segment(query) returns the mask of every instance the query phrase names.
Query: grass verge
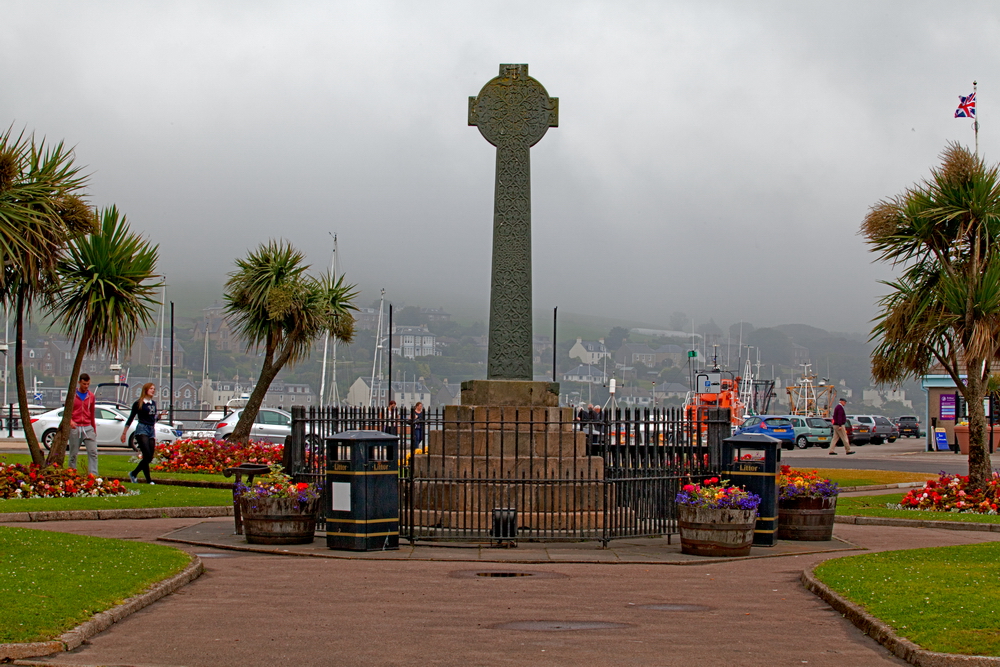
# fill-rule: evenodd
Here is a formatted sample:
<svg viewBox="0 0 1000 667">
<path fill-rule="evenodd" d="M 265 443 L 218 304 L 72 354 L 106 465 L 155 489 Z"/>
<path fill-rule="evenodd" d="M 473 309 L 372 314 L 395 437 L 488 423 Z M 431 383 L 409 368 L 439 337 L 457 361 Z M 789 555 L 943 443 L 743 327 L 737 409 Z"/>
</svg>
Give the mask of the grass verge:
<svg viewBox="0 0 1000 667">
<path fill-rule="evenodd" d="M 865 607 L 870 613 L 892 626 L 897 634 L 909 639 L 927 650 L 970 655 L 1000 656 L 1000 551 L 1000 542 L 973 545 L 917 549 L 853 556 L 827 561 L 816 568 L 815 573 L 819 579 L 845 597 Z"/>
<path fill-rule="evenodd" d="M 85 621 L 95 614 L 108 609 L 183 569 L 191 559 L 187 553 L 166 546 L 29 529 L 0 527 L 0 630 L 0 643 L 42 641 L 49 640 Z"/>
<path fill-rule="evenodd" d="M 101 475 L 127 479 L 129 472 L 135 468 L 138 458 L 134 460 L 132 456 L 117 454 L 98 454 L 98 470 Z M 231 484 L 234 478 L 226 478 L 220 474 L 183 473 L 151 471 L 152 480 L 165 479 L 187 481 L 207 481 L 227 483 Z M 9 453 L 0 455 L 0 460 L 4 460 L 10 463 L 31 463 L 31 458 L 29 454 Z M 77 460 L 77 469 L 85 475 L 88 471 L 87 457 L 81 453 Z"/>
<path fill-rule="evenodd" d="M 894 471 L 872 470 L 828 469 L 816 469 L 820 476 L 828 478 L 837 483 L 842 487 L 893 484 L 908 482 L 923 482 L 930 479 L 938 479 L 937 474 Z M 791 465 L 792 468 L 806 469 Z"/>
<path fill-rule="evenodd" d="M 139 491 L 139 495 L 126 496 L 54 498 L 37 498 L 0 500 L 0 513 L 79 510 L 97 510 L 172 507 L 224 506 L 232 504 L 232 493 L 228 490 L 159 485 L 132 484 L 127 483 L 125 487 Z"/>
<path fill-rule="evenodd" d="M 1000 523 L 1000 515 L 989 515 L 969 513 L 941 512 L 918 510 L 888 509 L 885 504 L 898 504 L 904 493 L 868 496 L 848 497 L 839 497 L 837 503 L 837 514 L 876 517 L 882 517 L 937 521 L 954 521 L 980 523 Z"/>
</svg>

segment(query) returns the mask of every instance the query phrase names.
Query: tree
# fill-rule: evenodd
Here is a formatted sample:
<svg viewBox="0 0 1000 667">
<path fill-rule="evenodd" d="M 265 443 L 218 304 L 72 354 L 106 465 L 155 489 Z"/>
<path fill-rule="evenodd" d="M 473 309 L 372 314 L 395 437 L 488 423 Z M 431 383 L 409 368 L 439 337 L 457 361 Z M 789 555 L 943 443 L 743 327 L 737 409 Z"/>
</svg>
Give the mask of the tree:
<svg viewBox="0 0 1000 667">
<path fill-rule="evenodd" d="M 136 335 L 152 324 L 157 292 L 161 285 L 155 282 L 158 247 L 132 231 L 114 205 L 100 212 L 100 229 L 95 233 L 75 238 L 69 242 L 65 255 L 58 264 L 58 281 L 51 295 L 51 315 L 78 346 L 61 421 L 46 462 L 63 465 L 75 393 L 74 388 L 86 352 L 114 351 L 130 347 Z"/>
<path fill-rule="evenodd" d="M 234 441 L 245 442 L 249 440 L 250 430 L 269 387 L 281 368 L 308 356 L 314 340 L 326 333 L 347 344 L 353 340 L 355 287 L 344 283 L 344 276 L 335 279 L 327 274 L 315 279 L 307 275 L 308 265 L 303 264 L 304 255 L 285 241 L 270 241 L 237 262 L 237 270 L 230 274 L 225 287 L 226 311 L 236 334 L 245 341 L 247 353 L 263 348 L 264 354 L 258 379 L 231 437 Z"/>
<path fill-rule="evenodd" d="M 605 339 L 606 349 L 610 351 L 616 351 L 628 340 L 630 333 L 627 328 L 617 326 L 612 328 Z"/>
<path fill-rule="evenodd" d="M 925 375 L 935 362 L 943 367 L 967 402 L 969 413 L 969 474 L 971 487 L 984 488 L 990 475 L 990 460 L 985 447 L 985 418 L 983 402 L 1000 342 L 1000 177 L 996 166 L 989 168 L 966 148 L 952 142 L 943 150 L 941 167 L 931 170 L 931 178 L 871 207 L 860 229 L 877 258 L 903 270 L 899 279 L 884 283 L 892 290 L 880 300 L 881 310 L 871 334 L 876 347 L 872 354 L 872 374 L 875 381 L 883 385 Z"/>
<path fill-rule="evenodd" d="M 0 136 L 0 263 L 0 299 L 15 312 L 15 377 L 20 417 L 23 424 L 30 424 L 23 360 L 24 323 L 36 298 L 55 281 L 55 268 L 66 242 L 74 236 L 92 231 L 97 227 L 93 211 L 80 196 L 86 180 L 74 164 L 72 151 L 65 148 L 61 142 L 50 148 L 43 141 L 36 145 L 33 137 L 13 136 L 9 130 Z M 42 464 L 45 458 L 32 428 L 25 428 L 25 438 L 34 463 Z"/>
</svg>

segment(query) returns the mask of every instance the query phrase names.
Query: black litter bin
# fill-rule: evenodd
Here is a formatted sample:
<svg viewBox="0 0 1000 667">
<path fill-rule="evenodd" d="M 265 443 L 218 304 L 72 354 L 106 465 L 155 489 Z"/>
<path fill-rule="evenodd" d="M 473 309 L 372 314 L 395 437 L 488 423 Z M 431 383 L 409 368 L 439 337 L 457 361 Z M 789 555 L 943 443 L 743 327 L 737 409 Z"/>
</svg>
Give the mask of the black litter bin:
<svg viewBox="0 0 1000 667">
<path fill-rule="evenodd" d="M 365 551 L 399 549 L 398 438 L 378 431 L 345 431 L 327 439 L 327 483 L 330 501 L 326 508 L 327 546 L 331 549 Z"/>
<path fill-rule="evenodd" d="M 723 439 L 721 476 L 735 485 L 741 486 L 761 497 L 754 533 L 753 546 L 775 546 L 777 542 L 777 476 L 780 459 L 780 440 L 764 434 L 742 434 Z"/>
</svg>

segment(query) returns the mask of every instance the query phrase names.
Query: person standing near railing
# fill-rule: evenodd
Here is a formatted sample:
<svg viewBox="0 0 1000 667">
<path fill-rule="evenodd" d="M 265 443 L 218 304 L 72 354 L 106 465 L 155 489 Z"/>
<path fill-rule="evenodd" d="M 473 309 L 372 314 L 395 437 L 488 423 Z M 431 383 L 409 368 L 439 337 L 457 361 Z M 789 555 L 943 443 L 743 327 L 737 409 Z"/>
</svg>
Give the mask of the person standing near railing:
<svg viewBox="0 0 1000 667">
<path fill-rule="evenodd" d="M 128 428 L 134 419 L 138 418 L 138 422 L 135 432 L 135 440 L 139 447 L 141 459 L 135 469 L 128 474 L 132 483 L 138 483 L 137 473 L 143 472 L 147 484 L 155 484 L 151 479 L 149 466 L 153 458 L 155 447 L 155 425 L 158 418 L 156 403 L 154 399 L 156 388 L 154 383 L 144 383 L 139 397 L 133 405 L 121 437 L 121 442 L 125 443 Z"/>
<path fill-rule="evenodd" d="M 422 402 L 417 402 L 414 406 L 411 415 L 411 433 L 413 448 L 418 449 L 422 448 L 422 444 L 424 432 L 425 416 L 424 407 Z"/>
</svg>

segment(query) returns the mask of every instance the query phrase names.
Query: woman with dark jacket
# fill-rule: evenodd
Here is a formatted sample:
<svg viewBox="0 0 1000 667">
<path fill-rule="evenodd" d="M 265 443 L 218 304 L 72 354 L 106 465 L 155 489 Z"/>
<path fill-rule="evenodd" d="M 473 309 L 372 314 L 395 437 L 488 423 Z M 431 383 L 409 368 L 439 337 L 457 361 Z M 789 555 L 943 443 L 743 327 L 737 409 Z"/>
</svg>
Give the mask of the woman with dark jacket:
<svg viewBox="0 0 1000 667">
<path fill-rule="evenodd" d="M 129 473 L 129 477 L 132 483 L 138 483 L 137 473 L 143 472 L 147 483 L 154 484 L 151 479 L 149 466 L 153 458 L 155 443 L 155 425 L 158 417 L 156 403 L 154 399 L 156 388 L 154 383 L 144 383 L 139 397 L 133 405 L 120 440 L 124 443 L 127 436 L 127 431 L 133 420 L 137 418 L 138 422 L 134 436 L 141 454 L 141 460 L 134 470 Z"/>
</svg>

